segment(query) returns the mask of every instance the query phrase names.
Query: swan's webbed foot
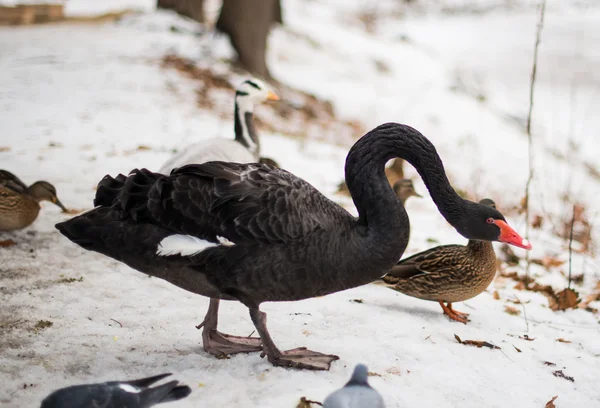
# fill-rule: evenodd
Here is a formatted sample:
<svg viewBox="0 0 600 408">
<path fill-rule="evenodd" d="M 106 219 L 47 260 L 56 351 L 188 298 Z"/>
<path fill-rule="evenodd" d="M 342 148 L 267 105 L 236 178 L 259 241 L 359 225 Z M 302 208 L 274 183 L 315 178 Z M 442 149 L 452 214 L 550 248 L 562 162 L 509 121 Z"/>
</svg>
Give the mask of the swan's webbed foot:
<svg viewBox="0 0 600 408">
<path fill-rule="evenodd" d="M 306 346 L 294 349 L 268 355 L 268 360 L 275 366 L 289 367 L 301 369 L 318 370 L 328 371 L 332 362 L 340 359 L 339 356 L 335 355 L 325 354 L 307 349 Z M 267 353 L 264 350 L 260 357 L 264 357 Z"/>
<path fill-rule="evenodd" d="M 203 328 L 202 336 L 203 340 L 203 347 L 205 351 L 218 357 L 239 353 L 248 353 L 262 351 L 263 348 L 261 339 L 256 337 L 244 337 L 225 334 L 217 331 L 219 299 L 211 299 L 208 311 L 202 323 L 195 328 L 199 329 Z"/>
<path fill-rule="evenodd" d="M 261 339 L 256 337 L 249 337 L 235 336 L 222 333 L 216 330 L 210 330 L 205 334 L 203 331 L 203 344 L 204 350 L 218 357 L 231 354 L 244 353 L 258 352 L 263 350 Z"/>
<path fill-rule="evenodd" d="M 253 322 L 263 342 L 263 352 L 260 357 L 267 356 L 268 360 L 275 366 L 289 367 L 301 369 L 318 370 L 329 370 L 332 362 L 340 358 L 336 355 L 330 355 L 310 350 L 304 347 L 297 348 L 281 352 L 274 343 L 270 335 L 266 326 L 266 314 L 257 308 L 250 308 L 250 314 Z"/>
</svg>

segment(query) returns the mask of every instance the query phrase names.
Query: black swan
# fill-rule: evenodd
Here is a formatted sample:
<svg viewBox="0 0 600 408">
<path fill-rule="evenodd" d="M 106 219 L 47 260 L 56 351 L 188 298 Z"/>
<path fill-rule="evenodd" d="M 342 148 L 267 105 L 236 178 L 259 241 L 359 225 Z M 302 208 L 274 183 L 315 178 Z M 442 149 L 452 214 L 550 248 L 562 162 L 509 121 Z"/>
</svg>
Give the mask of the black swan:
<svg viewBox="0 0 600 408">
<path fill-rule="evenodd" d="M 238 86 L 235 94 L 234 111 L 234 121 L 235 139 L 221 138 L 212 138 L 185 147 L 178 153 L 166 161 L 159 171 L 160 173 L 169 174 L 172 169 L 188 164 L 197 164 L 212 161 L 227 161 L 243 163 L 258 162 L 260 158 L 260 141 L 256 130 L 254 126 L 253 113 L 255 105 L 270 100 L 279 100 L 278 96 L 269 89 L 266 84 L 257 79 L 248 79 Z"/>
<path fill-rule="evenodd" d="M 370 283 L 382 277 L 395 265 L 407 246 L 409 231 L 409 218 L 384 175 L 384 167 L 389 158 L 403 157 L 418 170 L 443 216 L 466 238 L 493 241 L 497 240 L 525 248 L 529 246 L 506 222 L 502 214 L 495 209 L 460 198 L 448 183 L 441 160 L 432 144 L 418 131 L 408 126 L 388 122 L 376 128 L 357 141 L 348 154 L 345 168 L 346 180 L 359 214 L 358 219 L 327 198 L 307 182 L 282 169 L 263 164 L 246 164 L 215 162 L 187 166 L 174 170 L 170 176 L 136 169 L 127 176 L 105 177 L 98 186 L 93 210 L 56 225 L 60 232 L 83 248 L 105 254 L 147 274 L 162 278 L 182 288 L 211 298 L 209 309 L 203 323 L 203 348 L 216 355 L 263 350 L 273 365 L 326 370 L 338 356 L 323 354 L 302 348 L 286 351 L 279 351 L 268 332 L 265 313 L 259 310 L 260 303 L 272 301 L 291 301 L 321 296 Z M 219 299 L 238 300 L 248 307 L 260 339 L 229 336 L 216 331 Z"/>
<path fill-rule="evenodd" d="M 177 380 L 153 387 L 149 386 L 172 374 L 168 373 L 146 378 L 127 381 L 114 381 L 102 383 L 76 385 L 57 390 L 52 393 L 42 401 L 41 408 L 89 408 L 93 407 L 114 408 L 148 408 L 157 404 L 179 400 L 188 396 L 191 392 L 190 386 L 180 385 Z"/>
</svg>

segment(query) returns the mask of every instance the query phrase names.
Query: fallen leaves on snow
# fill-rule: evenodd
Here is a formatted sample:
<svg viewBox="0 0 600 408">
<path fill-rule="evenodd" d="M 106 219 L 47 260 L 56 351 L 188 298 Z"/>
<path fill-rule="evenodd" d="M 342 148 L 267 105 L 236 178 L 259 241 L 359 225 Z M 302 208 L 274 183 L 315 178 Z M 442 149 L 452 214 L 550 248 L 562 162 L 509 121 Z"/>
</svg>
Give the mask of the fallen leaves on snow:
<svg viewBox="0 0 600 408">
<path fill-rule="evenodd" d="M 460 344 L 469 345 L 475 346 L 479 348 L 486 347 L 492 349 L 500 349 L 500 347 L 486 341 L 470 340 L 462 340 L 459 336 L 455 334 L 454 336 L 455 338 Z"/>
<path fill-rule="evenodd" d="M 546 403 L 545 408 L 556 408 L 556 404 L 555 406 L 554 402 L 558 397 L 559 396 L 554 396 L 551 400 Z"/>
</svg>

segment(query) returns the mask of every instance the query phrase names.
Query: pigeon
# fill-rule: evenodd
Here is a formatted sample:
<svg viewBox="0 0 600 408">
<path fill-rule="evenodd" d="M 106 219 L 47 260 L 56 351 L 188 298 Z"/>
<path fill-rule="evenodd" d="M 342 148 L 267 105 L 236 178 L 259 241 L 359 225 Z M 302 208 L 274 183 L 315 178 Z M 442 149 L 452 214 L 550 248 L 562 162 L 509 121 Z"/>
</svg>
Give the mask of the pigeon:
<svg viewBox="0 0 600 408">
<path fill-rule="evenodd" d="M 191 393 L 191 389 L 184 385 L 178 385 L 178 381 L 172 381 L 152 388 L 148 386 L 172 374 L 167 373 L 151 377 L 128 381 L 115 381 L 93 384 L 86 384 L 71 386 L 54 391 L 42 401 L 41 408 L 142 408 L 151 407 L 160 403 L 175 401 L 186 397 Z"/>
<path fill-rule="evenodd" d="M 344 387 L 330 394 L 323 402 L 323 408 L 385 408 L 382 396 L 368 384 L 368 370 L 366 365 L 362 364 L 357 364 L 351 377 Z"/>
</svg>

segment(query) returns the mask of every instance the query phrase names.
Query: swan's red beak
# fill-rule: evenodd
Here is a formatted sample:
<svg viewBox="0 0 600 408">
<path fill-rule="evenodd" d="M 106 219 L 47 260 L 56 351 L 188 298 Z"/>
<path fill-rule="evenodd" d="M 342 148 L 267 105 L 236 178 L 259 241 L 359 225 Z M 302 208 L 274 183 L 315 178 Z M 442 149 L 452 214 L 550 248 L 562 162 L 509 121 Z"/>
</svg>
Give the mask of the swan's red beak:
<svg viewBox="0 0 600 408">
<path fill-rule="evenodd" d="M 531 250 L 532 246 L 528 240 L 524 239 L 505 222 L 501 220 L 494 220 L 493 223 L 499 227 L 501 231 L 498 240 L 502 242 L 522 248 L 527 250 Z"/>
</svg>

